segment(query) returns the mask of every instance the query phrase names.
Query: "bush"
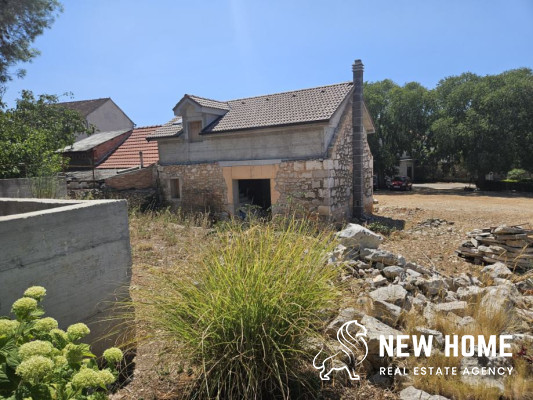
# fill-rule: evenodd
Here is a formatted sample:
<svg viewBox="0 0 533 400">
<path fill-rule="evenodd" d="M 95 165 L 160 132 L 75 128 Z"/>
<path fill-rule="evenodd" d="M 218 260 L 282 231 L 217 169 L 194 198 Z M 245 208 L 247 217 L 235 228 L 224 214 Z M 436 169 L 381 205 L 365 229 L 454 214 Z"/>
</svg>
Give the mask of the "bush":
<svg viewBox="0 0 533 400">
<path fill-rule="evenodd" d="M 529 177 L 529 173 L 526 170 L 522 169 L 513 169 L 507 173 L 507 180 L 512 181 L 521 181 L 526 179 Z"/>
<path fill-rule="evenodd" d="M 309 367 L 304 342 L 311 337 L 317 337 L 322 324 L 321 311 L 328 307 L 338 294 L 332 283 L 339 272 L 333 267 L 325 265 L 326 254 L 333 245 L 330 233 L 320 232 L 307 223 L 292 218 L 262 223 L 252 220 L 244 223 L 230 222 L 219 228 L 200 265 L 161 275 L 156 284 L 157 292 L 149 289 L 141 294 L 143 301 L 136 305 L 137 314 L 150 328 L 152 332 L 159 332 L 162 338 L 179 345 L 179 358 L 191 360 L 196 369 L 195 386 L 188 396 L 202 399 L 219 398 L 251 399 L 260 398 L 289 398 L 294 388 L 305 389 L 306 381 L 302 370 Z"/>
<path fill-rule="evenodd" d="M 83 323 L 71 325 L 66 332 L 60 329 L 56 320 L 49 317 L 41 318 L 45 313 L 39 305 L 47 291 L 42 287 L 34 286 L 26 290 L 23 297 L 14 302 L 12 310 L 17 319 L 0 319 L 0 398 L 13 399 L 31 398 L 36 399 L 66 399 L 107 399 L 106 386 L 115 382 L 118 372 L 116 368 L 122 357 L 122 351 L 114 347 L 103 353 L 109 367 L 100 371 L 88 344 L 78 343 L 81 339 L 90 333 L 89 328 Z"/>
</svg>

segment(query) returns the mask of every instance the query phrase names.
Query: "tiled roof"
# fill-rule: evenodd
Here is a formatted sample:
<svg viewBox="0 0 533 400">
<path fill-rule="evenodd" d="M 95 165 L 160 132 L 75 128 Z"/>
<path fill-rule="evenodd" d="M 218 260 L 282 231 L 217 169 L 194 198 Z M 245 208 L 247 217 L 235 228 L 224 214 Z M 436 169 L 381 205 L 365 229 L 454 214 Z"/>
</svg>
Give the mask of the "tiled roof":
<svg viewBox="0 0 533 400">
<path fill-rule="evenodd" d="M 179 136 L 182 132 L 182 118 L 179 116 L 173 118 L 162 126 L 157 129 L 151 134 L 147 138 L 148 140 L 160 138 L 171 137 L 175 137 Z"/>
<path fill-rule="evenodd" d="M 233 100 L 227 102 L 231 110 L 205 128 L 202 133 L 211 133 L 283 125 L 303 123 L 328 120 L 338 108 L 342 102 L 350 92 L 353 86 L 352 81 L 338 84 L 307 89 L 248 98 Z"/>
<path fill-rule="evenodd" d="M 82 152 L 87 151 L 99 145 L 117 137 L 126 133 L 130 131 L 128 128 L 124 130 L 110 131 L 106 132 L 96 133 L 89 136 L 75 143 L 71 146 L 68 146 L 59 151 L 66 152 Z"/>
<path fill-rule="evenodd" d="M 57 103 L 58 106 L 66 107 L 67 108 L 78 111 L 84 117 L 86 117 L 110 99 L 111 98 L 101 98 L 99 99 L 65 102 Z"/>
<path fill-rule="evenodd" d="M 158 148 L 156 142 L 149 142 L 145 139 L 162 126 L 158 125 L 159 126 L 152 126 L 135 128 L 130 136 L 103 162 L 97 168 L 101 169 L 122 168 L 128 168 L 138 166 L 140 165 L 140 158 L 139 151 L 143 151 L 143 163 L 145 167 L 158 161 Z"/>
<path fill-rule="evenodd" d="M 203 98 L 198 96 L 190 95 L 186 95 L 183 97 L 187 97 L 204 107 L 206 107 L 224 110 L 228 111 L 231 109 L 230 108 L 227 102 L 223 102 L 211 99 Z"/>
</svg>

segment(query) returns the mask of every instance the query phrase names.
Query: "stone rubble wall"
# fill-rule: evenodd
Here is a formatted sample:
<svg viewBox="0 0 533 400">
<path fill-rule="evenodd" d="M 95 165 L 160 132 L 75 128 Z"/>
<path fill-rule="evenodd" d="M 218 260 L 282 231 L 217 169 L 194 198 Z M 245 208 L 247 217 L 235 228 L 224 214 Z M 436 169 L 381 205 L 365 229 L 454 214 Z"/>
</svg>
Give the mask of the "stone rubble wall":
<svg viewBox="0 0 533 400">
<path fill-rule="evenodd" d="M 200 164 L 160 166 L 158 166 L 158 177 L 163 197 L 174 207 L 180 207 L 188 210 L 197 211 L 226 212 L 227 206 L 227 190 L 221 167 L 216 163 L 204 163 Z M 170 191 L 169 180 L 175 178 L 180 179 L 181 194 L 180 199 L 170 199 Z"/>
<path fill-rule="evenodd" d="M 156 169 L 155 164 L 146 168 L 140 169 L 124 173 L 118 174 L 109 178 L 105 179 L 105 186 L 116 190 L 137 189 L 145 189 L 153 187 L 156 185 Z"/>
</svg>

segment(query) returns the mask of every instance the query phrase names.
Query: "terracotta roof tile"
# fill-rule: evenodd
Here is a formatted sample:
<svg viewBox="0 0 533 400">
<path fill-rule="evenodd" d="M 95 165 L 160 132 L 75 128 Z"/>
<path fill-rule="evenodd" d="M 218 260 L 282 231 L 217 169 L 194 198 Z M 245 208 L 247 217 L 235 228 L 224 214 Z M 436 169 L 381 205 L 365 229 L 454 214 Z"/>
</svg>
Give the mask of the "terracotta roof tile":
<svg viewBox="0 0 533 400">
<path fill-rule="evenodd" d="M 211 99 L 199 97 L 200 96 L 190 95 L 185 95 L 185 97 L 188 97 L 199 104 L 200 105 L 204 107 L 206 107 L 218 109 L 229 111 L 231 109 L 230 108 L 227 102 L 223 102 Z"/>
<path fill-rule="evenodd" d="M 162 126 L 157 126 L 152 126 L 135 128 L 132 133 L 124 143 L 120 146 L 103 162 L 97 168 L 101 169 L 108 168 L 128 168 L 135 167 L 140 165 L 140 160 L 139 151 L 143 151 L 143 162 L 145 167 L 158 161 L 158 148 L 156 142 L 149 142 L 145 139 Z"/>
<path fill-rule="evenodd" d="M 175 137 L 179 136 L 182 132 L 182 118 L 179 116 L 173 118 L 162 126 L 155 130 L 154 134 L 149 135 L 148 140 L 160 138 L 171 137 Z"/>
<path fill-rule="evenodd" d="M 350 92 L 353 86 L 352 81 L 338 84 L 287 92 L 228 101 L 230 111 L 205 128 L 202 133 L 211 133 L 292 124 L 304 123 L 327 120 L 330 118 Z"/>
</svg>

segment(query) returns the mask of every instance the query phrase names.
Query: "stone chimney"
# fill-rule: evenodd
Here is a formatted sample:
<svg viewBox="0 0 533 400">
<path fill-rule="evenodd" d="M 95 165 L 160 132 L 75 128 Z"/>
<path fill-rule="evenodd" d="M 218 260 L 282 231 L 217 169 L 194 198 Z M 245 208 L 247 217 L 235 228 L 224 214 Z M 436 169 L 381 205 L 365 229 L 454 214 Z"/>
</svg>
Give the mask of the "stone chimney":
<svg viewBox="0 0 533 400">
<path fill-rule="evenodd" d="M 364 191 L 363 178 L 363 155 L 364 151 L 363 110 L 363 72 L 364 68 L 362 62 L 358 58 L 353 65 L 353 81 L 352 122 L 352 129 L 353 133 L 352 142 L 353 164 L 353 200 L 352 217 L 355 219 L 362 219 L 364 210 L 363 203 L 363 195 Z"/>
</svg>

